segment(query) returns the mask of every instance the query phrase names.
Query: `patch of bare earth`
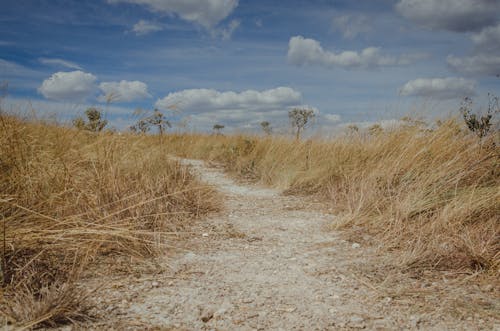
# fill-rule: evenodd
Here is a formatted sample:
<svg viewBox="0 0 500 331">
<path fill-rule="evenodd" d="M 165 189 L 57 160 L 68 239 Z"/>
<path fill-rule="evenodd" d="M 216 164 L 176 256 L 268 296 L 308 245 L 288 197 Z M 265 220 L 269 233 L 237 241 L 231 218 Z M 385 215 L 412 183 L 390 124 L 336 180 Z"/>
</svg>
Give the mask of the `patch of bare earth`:
<svg viewBox="0 0 500 331">
<path fill-rule="evenodd" d="M 314 202 L 304 198 L 280 195 L 279 191 L 234 183 L 219 169 L 205 166 L 201 161 L 184 160 L 204 181 L 213 185 L 225 195 L 225 211 L 198 225 L 180 250 L 174 255 L 158 261 L 143 273 L 137 270 L 128 276 L 103 281 L 106 285 L 94 295 L 98 308 L 96 314 L 102 322 L 81 326 L 82 328 L 113 329 L 192 330 L 318 330 L 363 329 L 487 330 L 500 329 L 498 314 L 498 292 L 496 287 L 463 289 L 462 283 L 458 285 L 445 277 L 433 282 L 396 274 L 377 265 L 383 259 L 363 241 L 356 243 L 346 241 L 328 227 L 334 216 L 321 208 Z M 486 306 L 477 312 L 466 304 Z"/>
</svg>

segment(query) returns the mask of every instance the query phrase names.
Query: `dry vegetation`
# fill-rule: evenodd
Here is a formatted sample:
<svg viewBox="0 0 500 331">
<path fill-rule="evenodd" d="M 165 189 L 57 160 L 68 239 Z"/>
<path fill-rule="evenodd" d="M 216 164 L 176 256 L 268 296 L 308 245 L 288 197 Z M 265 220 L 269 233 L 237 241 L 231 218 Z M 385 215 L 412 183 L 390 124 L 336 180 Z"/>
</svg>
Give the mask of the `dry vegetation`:
<svg viewBox="0 0 500 331">
<path fill-rule="evenodd" d="M 383 252 L 392 252 L 392 262 L 399 266 L 400 271 L 446 270 L 454 272 L 480 272 L 486 276 L 498 277 L 500 265 L 500 177 L 498 136 L 492 135 L 481 140 L 468 132 L 460 121 L 450 120 L 438 125 L 432 130 L 415 121 L 389 131 L 366 133 L 352 133 L 344 137 L 329 141 L 318 139 L 299 141 L 278 137 L 171 135 L 167 144 L 171 150 L 183 156 L 215 160 L 222 163 L 234 174 L 286 189 L 290 194 L 315 194 L 329 204 L 339 213 L 332 226 L 345 229 L 353 234 L 370 233 Z"/>
<path fill-rule="evenodd" d="M 1 235 L 3 250 L 1 273 L 3 283 L 0 310 L 7 321 L 28 327 L 35 325 L 49 325 L 88 317 L 88 293 L 79 288 L 83 270 L 119 256 L 149 257 L 169 248 L 178 233 L 185 231 L 191 220 L 218 209 L 218 198 L 212 190 L 198 183 L 185 168 L 168 158 L 169 154 L 220 162 L 236 175 L 284 189 L 290 194 L 315 195 L 331 206 L 339 216 L 331 221 L 334 227 L 344 229 L 352 235 L 370 234 L 378 246 L 402 272 L 418 273 L 428 270 L 443 270 L 460 273 L 480 273 L 491 280 L 500 276 L 500 153 L 497 133 L 481 139 L 469 133 L 459 121 L 449 120 L 430 129 L 415 121 L 391 130 L 368 133 L 355 132 L 333 140 L 312 139 L 300 141 L 278 136 L 168 135 L 161 136 L 87 132 L 39 122 L 26 122 L 12 116 L 0 115 L 0 199 Z"/>
<path fill-rule="evenodd" d="M 26 122 L 14 117 L 0 114 L 0 207 L 2 251 L 0 311 L 6 321 L 28 328 L 35 325 L 49 325 L 88 317 L 88 293 L 78 285 L 83 270 L 98 267 L 103 260 L 127 256 L 146 257 L 153 256 L 171 247 L 178 234 L 186 230 L 192 220 L 218 208 L 218 198 L 212 189 L 198 183 L 184 167 L 168 158 L 159 138 L 108 133 L 92 133 L 34 121 Z"/>
</svg>

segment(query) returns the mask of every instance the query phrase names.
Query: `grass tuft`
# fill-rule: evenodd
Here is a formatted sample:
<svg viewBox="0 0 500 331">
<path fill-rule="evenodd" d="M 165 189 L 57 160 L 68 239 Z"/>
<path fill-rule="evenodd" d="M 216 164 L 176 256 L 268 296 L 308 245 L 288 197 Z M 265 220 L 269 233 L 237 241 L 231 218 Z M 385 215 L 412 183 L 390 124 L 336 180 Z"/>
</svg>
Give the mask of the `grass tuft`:
<svg viewBox="0 0 500 331">
<path fill-rule="evenodd" d="M 144 137 L 111 133 L 92 133 L 34 121 L 26 122 L 12 116 L 0 115 L 0 237 L 3 246 L 1 271 L 2 291 L 0 310 L 7 320 L 18 325 L 52 325 L 86 316 L 86 291 L 77 285 L 83 270 L 93 267 L 104 259 L 113 259 L 119 256 L 148 257 L 163 253 L 171 247 L 176 239 L 195 219 L 219 208 L 219 200 L 213 189 L 199 183 L 184 166 L 168 158 L 163 143 L 154 137 Z"/>
</svg>

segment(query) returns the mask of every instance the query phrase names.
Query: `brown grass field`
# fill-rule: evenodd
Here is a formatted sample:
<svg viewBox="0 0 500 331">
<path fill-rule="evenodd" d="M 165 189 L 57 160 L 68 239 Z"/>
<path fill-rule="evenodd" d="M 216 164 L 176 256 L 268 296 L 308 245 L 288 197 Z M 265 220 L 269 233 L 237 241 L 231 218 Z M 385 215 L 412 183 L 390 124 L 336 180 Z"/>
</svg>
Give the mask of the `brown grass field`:
<svg viewBox="0 0 500 331">
<path fill-rule="evenodd" d="M 2 252 L 2 291 L 0 311 L 8 321 L 15 322 L 27 328 L 33 325 L 50 325 L 87 317 L 87 292 L 76 286 L 84 271 L 97 266 L 104 258 L 113 261 L 121 256 L 148 257 L 163 253 L 171 247 L 180 233 L 188 230 L 192 221 L 219 208 L 218 196 L 212 189 L 196 181 L 186 168 L 168 158 L 161 144 L 153 144 L 151 137 L 125 136 L 109 133 L 96 134 L 39 122 L 26 122 L 14 117 L 2 115 L 0 121 L 0 204 Z"/>
<path fill-rule="evenodd" d="M 289 137 L 232 135 L 168 134 L 163 136 L 124 134 L 105 132 L 96 134 L 37 121 L 28 122 L 9 115 L 0 115 L 0 203 L 2 251 L 2 291 L 1 312 L 8 320 L 28 327 L 37 324 L 50 325 L 87 317 L 86 293 L 77 287 L 83 270 L 118 256 L 154 256 L 175 244 L 177 234 L 187 231 L 192 221 L 219 209 L 219 197 L 212 189 L 200 183 L 181 165 L 170 159 L 170 155 L 216 161 L 236 176 L 283 189 L 287 194 L 314 195 L 338 214 L 332 221 L 332 228 L 341 229 L 349 236 L 370 235 L 380 252 L 387 254 L 401 271 L 414 273 L 443 270 L 459 273 L 479 273 L 492 281 L 500 276 L 500 153 L 497 134 L 481 140 L 467 131 L 462 123 L 452 119 L 441 123 L 432 129 L 415 122 L 382 132 L 349 134 L 332 140 L 317 138 L 298 141 Z"/>
</svg>

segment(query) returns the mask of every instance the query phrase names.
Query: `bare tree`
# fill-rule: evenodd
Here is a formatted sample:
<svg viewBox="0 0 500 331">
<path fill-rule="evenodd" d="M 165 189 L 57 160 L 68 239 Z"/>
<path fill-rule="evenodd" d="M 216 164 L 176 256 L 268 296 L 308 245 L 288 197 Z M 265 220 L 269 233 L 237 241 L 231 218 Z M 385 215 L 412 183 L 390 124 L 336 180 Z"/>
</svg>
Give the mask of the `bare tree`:
<svg viewBox="0 0 500 331">
<path fill-rule="evenodd" d="M 294 108 L 288 112 L 289 120 L 290 118 L 291 125 L 295 132 L 295 136 L 298 141 L 302 131 L 307 128 L 307 127 L 315 117 L 314 109 L 302 108 Z"/>
</svg>

